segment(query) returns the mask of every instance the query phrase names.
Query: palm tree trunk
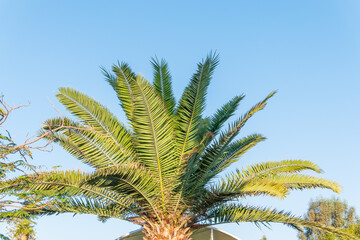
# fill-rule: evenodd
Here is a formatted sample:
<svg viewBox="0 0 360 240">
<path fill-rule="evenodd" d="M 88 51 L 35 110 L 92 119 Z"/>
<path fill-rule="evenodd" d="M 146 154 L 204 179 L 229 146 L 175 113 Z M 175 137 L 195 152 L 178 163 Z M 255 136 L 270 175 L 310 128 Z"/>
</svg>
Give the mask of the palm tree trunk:
<svg viewBox="0 0 360 240">
<path fill-rule="evenodd" d="M 21 235 L 20 240 L 28 240 L 28 236 L 26 234 L 22 234 L 24 235 Z"/>
<path fill-rule="evenodd" d="M 189 227 L 184 227 L 184 226 L 165 223 L 160 224 L 158 223 L 149 223 L 145 225 L 143 225 L 143 232 L 145 235 L 142 240 L 192 240 L 191 238 L 191 234 L 192 234 Z"/>
</svg>

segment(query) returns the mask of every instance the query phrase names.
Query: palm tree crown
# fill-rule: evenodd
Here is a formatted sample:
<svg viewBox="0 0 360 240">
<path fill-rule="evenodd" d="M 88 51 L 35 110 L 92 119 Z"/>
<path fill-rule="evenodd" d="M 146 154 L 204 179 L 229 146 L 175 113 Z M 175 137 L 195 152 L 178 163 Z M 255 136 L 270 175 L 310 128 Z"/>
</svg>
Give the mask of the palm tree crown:
<svg viewBox="0 0 360 240">
<path fill-rule="evenodd" d="M 259 163 L 233 171 L 224 176 L 219 174 L 241 158 L 243 154 L 266 138 L 257 133 L 238 139 L 239 132 L 247 121 L 257 112 L 263 109 L 275 92 L 271 93 L 223 130 L 224 125 L 233 114 L 244 97 L 243 95 L 236 96 L 209 117 L 203 117 L 207 90 L 215 68 L 218 64 L 218 54 L 209 54 L 199 65 L 177 104 L 172 91 L 171 78 L 167 64 L 164 60 L 152 59 L 152 65 L 154 69 L 154 80 L 152 84 L 139 74 L 135 74 L 125 62 L 113 66 L 111 73 L 103 69 L 106 79 L 115 91 L 127 118 L 129 127 L 122 123 L 104 106 L 90 97 L 71 88 L 60 88 L 56 98 L 79 120 L 75 121 L 68 118 L 54 118 L 47 121 L 43 131 L 50 131 L 60 125 L 65 123 L 69 128 L 54 133 L 51 138 L 76 158 L 92 167 L 94 171 L 88 173 L 80 170 L 56 170 L 26 177 L 9 180 L 3 183 L 2 191 L 32 191 L 39 194 L 44 194 L 55 199 L 53 203 L 35 212 L 42 214 L 51 214 L 68 212 L 94 214 L 103 219 L 110 218 L 118 218 L 141 225 L 145 234 L 145 239 L 190 239 L 192 229 L 220 223 L 245 222 L 263 223 L 278 222 L 297 228 L 302 226 L 324 228 L 329 231 L 341 232 L 329 227 L 325 228 L 315 223 L 303 220 L 283 211 L 242 204 L 237 200 L 250 196 L 270 196 L 284 198 L 292 189 L 327 188 L 339 193 L 340 187 L 334 182 L 302 173 L 305 169 L 320 173 L 320 168 L 310 161 L 292 160 Z"/>
</svg>

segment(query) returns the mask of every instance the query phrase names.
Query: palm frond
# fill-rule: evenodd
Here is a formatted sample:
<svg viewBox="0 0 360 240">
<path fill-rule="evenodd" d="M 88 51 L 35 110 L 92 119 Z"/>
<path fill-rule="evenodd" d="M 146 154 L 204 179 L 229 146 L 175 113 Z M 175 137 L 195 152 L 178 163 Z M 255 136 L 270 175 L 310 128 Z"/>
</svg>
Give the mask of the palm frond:
<svg viewBox="0 0 360 240">
<path fill-rule="evenodd" d="M 123 167 L 105 169 L 99 170 L 92 174 L 90 176 L 87 181 L 90 185 L 96 186 L 101 188 L 105 188 L 116 192 L 129 198 L 139 206 L 138 208 L 142 210 L 142 211 L 151 212 L 158 217 L 158 206 L 156 203 L 159 194 L 158 189 L 157 180 L 145 169 L 138 166 L 121 166 Z"/>
<path fill-rule="evenodd" d="M 134 94 L 134 115 L 132 123 L 134 131 L 135 138 L 134 140 L 138 155 L 142 162 L 146 167 L 155 177 L 159 185 L 159 192 L 161 196 L 163 207 L 165 202 L 165 195 L 169 194 L 175 187 L 176 173 L 178 164 L 175 158 L 174 150 L 176 146 L 174 134 L 175 134 L 173 124 L 169 115 L 163 104 L 162 100 L 157 93 L 152 85 L 146 80 L 140 76 L 138 76 L 132 87 Z"/>
<path fill-rule="evenodd" d="M 238 107 L 241 100 L 246 96 L 242 95 L 239 95 L 241 96 L 236 96 L 228 102 L 215 112 L 215 113 L 210 119 L 210 123 L 208 127 L 208 131 L 213 133 L 216 136 L 219 132 L 223 126 L 226 121 L 232 116 L 234 115 L 234 113 Z"/>
<path fill-rule="evenodd" d="M 61 202 L 57 202 L 56 204 L 43 208 L 40 212 L 46 214 L 57 213 L 55 214 L 62 213 L 87 214 L 97 215 L 98 216 L 112 218 L 116 218 L 125 220 L 130 217 L 135 216 L 131 212 L 127 211 L 117 204 L 109 203 L 90 198 L 81 198 L 83 199 L 69 197 L 65 201 Z"/>
<path fill-rule="evenodd" d="M 137 162 L 135 155 L 132 150 L 130 151 L 124 148 L 123 150 L 113 143 L 113 139 L 109 135 L 100 133 L 80 123 L 74 122 L 67 118 L 53 118 L 55 119 L 50 119 L 45 122 L 45 131 L 51 131 L 55 134 L 48 136 L 48 140 L 54 140 L 59 144 L 67 151 L 86 164 L 96 168 L 100 168 L 112 166 L 117 166 L 118 164 L 131 163 Z M 55 132 L 51 129 L 55 129 L 62 125 L 66 125 L 65 129 Z"/>
<path fill-rule="evenodd" d="M 163 59 L 162 58 L 160 62 L 157 58 L 152 58 L 151 61 L 154 71 L 154 81 L 153 83 L 156 91 L 161 97 L 170 115 L 172 115 L 174 111 L 175 104 L 176 104 L 172 89 L 171 75 L 169 71 L 167 62 Z"/>
<path fill-rule="evenodd" d="M 190 176 L 189 178 L 190 180 L 186 182 L 186 186 L 185 190 L 188 194 L 190 192 L 195 194 L 201 193 L 204 188 L 212 178 L 213 178 L 232 163 L 236 161 L 245 153 L 253 147 L 259 142 L 265 139 L 262 135 L 257 134 L 253 134 L 239 140 L 231 144 L 224 149 L 222 155 L 217 157 L 215 152 L 215 156 L 211 158 L 201 158 L 200 160 L 194 168 L 189 168 L 186 174 Z M 206 152 L 207 156 L 210 156 L 209 152 Z"/>
<path fill-rule="evenodd" d="M 215 153 L 222 152 L 225 148 L 226 146 L 230 144 L 230 143 L 239 133 L 242 128 L 249 119 L 257 112 L 265 108 L 266 105 L 268 100 L 275 95 L 276 91 L 274 91 L 269 94 L 266 98 L 252 107 L 249 111 L 236 121 L 230 125 L 229 129 L 226 131 L 221 133 L 220 136 L 219 141 L 218 141 L 210 148 L 209 153 L 211 153 L 211 155 L 214 155 L 213 150 Z"/>
<path fill-rule="evenodd" d="M 204 193 L 199 196 L 197 202 L 192 204 L 192 212 L 203 212 L 210 208 L 223 204 L 227 202 L 236 201 L 240 199 L 244 199 L 247 197 L 262 196 L 266 196 L 277 197 L 283 199 L 287 195 L 289 191 L 288 187 L 282 184 L 273 181 L 265 180 L 258 180 L 254 181 L 250 181 L 238 183 L 238 184 L 222 182 L 209 187 L 209 190 L 203 191 Z"/>
<path fill-rule="evenodd" d="M 116 218 L 126 220 L 131 217 L 139 216 L 127 211 L 120 206 L 109 202 L 104 202 L 100 200 L 89 198 L 80 198 L 68 197 L 66 200 L 55 202 L 44 207 L 40 209 L 35 209 L 24 211 L 18 210 L 11 213 L 12 216 L 17 215 L 21 217 L 30 216 L 40 216 L 57 215 L 61 213 L 73 213 L 74 215 L 81 214 L 90 214 L 100 216 L 104 218 Z M 0 214 L 0 218 L 6 218 L 9 213 Z"/>
<path fill-rule="evenodd" d="M 271 161 L 259 163 L 255 163 L 245 168 L 240 171 L 238 169 L 237 174 L 240 180 L 249 179 L 258 176 L 272 175 L 276 174 L 287 173 L 298 173 L 305 170 L 310 170 L 319 173 L 323 172 L 317 165 L 310 161 L 302 160 L 285 160 L 276 162 Z"/>
<path fill-rule="evenodd" d="M 301 180 L 304 180 L 303 184 L 314 184 L 318 181 L 317 187 L 322 187 L 328 188 L 333 187 L 333 189 L 337 191 L 336 184 L 319 178 L 303 175 L 296 174 L 299 172 L 306 170 L 311 170 L 319 172 L 320 170 L 318 166 L 309 161 L 295 160 L 286 160 L 279 162 L 268 162 L 251 165 L 242 170 L 237 170 L 220 179 L 217 184 L 210 184 L 210 189 L 218 195 L 232 193 L 232 197 L 241 196 L 242 192 L 244 186 L 250 186 L 254 181 L 255 185 L 259 183 L 280 185 L 286 190 L 282 196 L 283 198 L 290 187 L 286 183 L 287 180 L 290 184 L 293 178 L 295 184 L 301 184 Z"/>
<path fill-rule="evenodd" d="M 215 184 L 210 186 L 210 192 L 215 196 L 220 197 L 225 197 L 225 199 L 230 200 L 240 197 L 252 196 L 265 195 L 283 198 L 288 194 L 288 189 L 286 185 L 279 183 L 275 181 L 271 181 L 265 178 L 261 179 L 256 179 L 249 181 L 233 182 L 231 178 L 227 178 L 226 181 L 222 179 L 219 184 Z"/>
<path fill-rule="evenodd" d="M 197 133 L 199 145 L 196 148 L 201 154 L 205 148 L 206 148 L 213 138 L 217 135 L 224 124 L 235 112 L 240 102 L 244 98 L 244 95 L 236 96 L 227 103 L 220 108 L 210 117 L 202 119 L 199 125 Z"/>
<path fill-rule="evenodd" d="M 134 150 L 132 144 L 132 137 L 130 133 L 117 119 L 107 108 L 88 96 L 70 88 L 60 88 L 57 97 L 62 104 L 73 114 L 79 118 L 85 125 L 90 126 L 96 131 L 100 133 L 105 134 L 111 141 L 112 145 L 120 151 L 122 151 L 124 155 L 129 155 L 134 154 Z"/>
<path fill-rule="evenodd" d="M 0 193 L 14 192 L 30 192 L 34 194 L 48 196 L 49 198 L 63 196 L 82 197 L 86 197 L 94 199 L 100 199 L 104 201 L 113 202 L 126 210 L 133 209 L 134 200 L 125 194 L 121 194 L 115 191 L 88 184 L 87 185 L 90 175 L 79 170 L 75 171 L 67 170 L 69 171 L 58 171 L 46 172 L 36 175 L 20 178 L 10 179 L 2 182 L 0 186 Z"/>
<path fill-rule="evenodd" d="M 233 163 L 239 160 L 241 156 L 245 154 L 248 151 L 255 146 L 260 142 L 265 140 L 266 139 L 263 135 L 257 134 L 252 134 L 237 141 L 230 144 L 224 151 L 224 155 L 220 159 L 219 163 L 217 165 L 214 170 L 214 177 L 218 174 Z"/>
<path fill-rule="evenodd" d="M 330 181 L 322 178 L 311 176 L 300 174 L 278 174 L 276 175 L 271 175 L 266 177 L 266 179 L 282 184 L 293 190 L 300 190 L 316 188 L 324 188 L 329 189 L 335 192 L 336 193 L 340 193 L 341 189 L 341 186 L 335 182 L 334 181 Z"/>
<path fill-rule="evenodd" d="M 266 139 L 261 134 L 252 134 L 237 141 L 232 143 L 223 150 L 222 156 L 208 159 L 209 158 L 202 158 L 199 163 L 198 171 L 194 175 L 199 183 L 198 185 L 205 186 L 205 184 L 227 167 L 238 160 L 244 154 L 258 143 Z"/>
<path fill-rule="evenodd" d="M 133 111 L 133 99 L 134 97 L 133 92 L 131 88 L 131 83 L 136 80 L 136 74 L 132 72 L 132 71 L 128 64 L 123 62 L 122 63 L 118 63 L 118 65 L 113 65 L 112 71 L 116 74 L 116 82 L 114 78 L 114 77 L 107 78 L 107 79 L 111 86 L 113 86 L 113 87 L 117 94 L 119 101 L 120 99 L 120 104 L 124 111 L 127 117 L 130 122 L 132 121 Z"/>
<path fill-rule="evenodd" d="M 207 91 L 214 69 L 218 65 L 219 59 L 217 54 L 209 54 L 203 62 L 199 63 L 197 71 L 193 76 L 189 84 L 186 88 L 180 100 L 180 102 L 176 112 L 177 118 L 177 141 L 179 145 L 179 155 L 180 159 L 182 159 L 185 153 L 189 151 L 198 144 L 196 141 L 196 136 L 197 130 L 201 121 L 201 115 L 204 109 L 205 105 L 205 99 Z M 181 165 L 181 160 L 179 164 Z"/>
<path fill-rule="evenodd" d="M 117 76 L 112 73 L 105 68 L 106 67 L 101 66 L 100 68 L 105 78 L 105 79 L 110 85 L 113 89 L 114 90 L 116 91 L 117 81 Z"/>
<path fill-rule="evenodd" d="M 213 168 L 218 165 L 221 161 L 221 159 L 224 155 L 227 148 L 231 143 L 231 142 L 238 134 L 240 130 L 251 116 L 265 107 L 268 99 L 272 97 L 276 93 L 272 91 L 265 99 L 254 106 L 242 117 L 237 121 L 230 126 L 229 130 L 220 134 L 220 138 L 210 145 L 205 151 L 202 155 L 199 163 L 195 162 L 191 163 L 196 166 L 190 166 L 194 169 L 193 172 L 187 173 L 194 176 L 194 181 L 191 181 L 192 185 L 191 187 L 193 190 L 197 189 L 199 185 L 200 186 L 205 186 L 210 179 L 214 176 L 212 172 L 210 176 L 206 177 L 209 173 L 209 170 Z M 197 186 L 194 189 L 193 186 Z"/>
<path fill-rule="evenodd" d="M 314 222 L 307 221 L 295 216 L 288 212 L 280 211 L 274 209 L 264 208 L 249 206 L 245 206 L 238 204 L 225 204 L 227 205 L 222 205 L 208 212 L 206 218 L 205 222 L 209 225 L 228 223 L 236 223 L 245 222 L 262 223 L 266 224 L 271 223 L 282 223 L 291 227 L 294 227 L 298 229 L 302 226 L 302 227 L 306 227 L 319 229 L 328 232 L 337 234 L 342 239 L 358 239 L 357 237 L 343 231 L 342 230 L 327 226 Z"/>
<path fill-rule="evenodd" d="M 334 182 L 312 176 L 297 174 L 300 172 L 306 170 L 312 170 L 320 173 L 318 166 L 309 161 L 295 160 L 286 160 L 279 162 L 270 162 L 260 163 L 249 166 L 245 169 L 241 170 L 229 174 L 225 177 L 221 178 L 217 183 L 210 184 L 207 191 L 198 189 L 197 191 L 200 196 L 199 198 L 202 206 L 200 208 L 205 208 L 217 203 L 235 200 L 240 197 L 265 195 L 283 198 L 288 194 L 289 190 L 317 188 L 327 188 L 336 192 L 340 192 L 340 187 Z"/>
</svg>

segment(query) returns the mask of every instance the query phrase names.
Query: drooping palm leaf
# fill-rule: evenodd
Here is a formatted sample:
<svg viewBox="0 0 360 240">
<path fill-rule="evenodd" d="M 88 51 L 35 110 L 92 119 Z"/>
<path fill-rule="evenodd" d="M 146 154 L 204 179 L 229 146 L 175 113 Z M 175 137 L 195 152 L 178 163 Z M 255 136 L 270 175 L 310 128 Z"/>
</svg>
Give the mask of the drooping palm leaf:
<svg viewBox="0 0 360 240">
<path fill-rule="evenodd" d="M 126 156 L 134 154 L 133 149 L 132 142 L 132 138 L 128 130 L 117 119 L 108 109 L 96 101 L 89 97 L 75 90 L 68 88 L 59 88 L 60 93 L 56 96 L 63 105 L 73 114 L 78 117 L 80 121 L 84 122 L 84 124 L 93 127 L 95 131 L 105 135 L 110 142 L 107 144 L 112 151 L 120 151 Z"/>
<path fill-rule="evenodd" d="M 54 132 L 55 136 L 55 141 L 59 143 L 64 149 L 83 162 L 95 168 L 102 168 L 112 166 L 116 166 L 119 164 L 137 162 L 133 150 L 129 151 L 114 144 L 111 138 L 108 134 L 92 130 L 89 126 L 74 122 L 67 118 L 57 118 L 53 119 L 46 120 L 46 127 L 44 127 L 45 132 L 63 125 L 70 128 L 64 132 L 63 130 Z M 52 141 L 54 136 L 49 135 L 48 139 Z"/>
<path fill-rule="evenodd" d="M 269 223 L 273 222 L 278 223 L 282 223 L 293 227 L 300 228 L 300 226 L 304 227 L 315 228 L 320 228 L 325 230 L 329 232 L 334 232 L 343 239 L 358 239 L 357 237 L 338 229 L 331 227 L 325 226 L 315 222 L 310 222 L 294 216 L 290 213 L 273 209 L 256 207 L 250 206 L 245 206 L 238 204 L 226 204 L 218 207 L 210 211 L 206 217 L 206 221 L 211 225 L 215 224 L 228 223 L 250 222 L 259 223 Z"/>
<path fill-rule="evenodd" d="M 201 200 L 201 204 L 206 206 L 234 200 L 240 197 L 265 195 L 278 197 L 282 198 L 286 196 L 290 190 L 300 190 L 320 187 L 330 189 L 335 192 L 339 192 L 340 186 L 334 182 L 308 175 L 298 174 L 296 173 L 306 170 L 312 170 L 318 172 L 321 170 L 316 165 L 308 161 L 294 160 L 287 160 L 279 162 L 269 162 L 254 164 L 241 171 L 238 170 L 219 180 L 218 183 L 210 184 L 208 191 L 206 191 L 200 199 Z"/>
</svg>

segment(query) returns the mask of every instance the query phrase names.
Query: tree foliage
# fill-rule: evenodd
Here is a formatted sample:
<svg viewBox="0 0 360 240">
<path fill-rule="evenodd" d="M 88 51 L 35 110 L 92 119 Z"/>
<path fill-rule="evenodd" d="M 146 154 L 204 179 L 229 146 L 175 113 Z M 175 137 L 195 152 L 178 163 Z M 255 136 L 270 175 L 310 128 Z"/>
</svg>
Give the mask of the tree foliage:
<svg viewBox="0 0 360 240">
<path fill-rule="evenodd" d="M 5 128 L 4 125 L 10 114 L 15 110 L 23 106 L 12 107 L 4 101 L 3 96 L 0 99 L 0 181 L 5 181 L 8 177 L 8 173 L 19 174 L 26 174 L 26 172 L 36 172 L 36 166 L 30 164 L 27 158 L 32 158 L 31 147 L 30 145 L 25 143 L 20 145 L 16 144 L 11 136 L 10 131 Z M 13 240 L 35 239 L 35 233 L 34 229 L 35 223 L 31 218 L 35 218 L 21 209 L 30 209 L 39 202 L 39 197 L 28 193 L 6 193 L 0 195 L 0 208 L 1 216 L 3 216 L 0 221 L 6 221 L 10 226 L 10 238 L 0 233 L 0 239 L 6 240 L 15 239 Z M 13 208 L 21 208 L 18 210 L 14 211 Z"/>
<path fill-rule="evenodd" d="M 15 218 L 10 222 L 9 233 L 10 238 L 14 240 L 35 240 L 36 238 L 36 234 L 34 228 L 36 224 L 34 221 L 28 218 Z"/>
<path fill-rule="evenodd" d="M 273 97 L 275 92 L 269 94 L 241 116 L 229 123 L 229 119 L 233 116 L 244 96 L 240 95 L 233 98 L 210 116 L 203 116 L 208 86 L 219 60 L 217 54 L 210 54 L 197 65 L 197 69 L 183 93 L 179 101 L 175 102 L 168 64 L 163 60 L 152 59 L 154 70 L 154 82 L 151 83 L 139 74 L 135 74 L 125 62 L 114 65 L 111 72 L 103 69 L 106 79 L 114 90 L 129 122 L 125 125 L 106 107 L 91 97 L 72 88 L 60 88 L 56 97 L 77 120 L 61 117 L 47 120 L 40 134 L 57 143 L 76 158 L 93 168 L 92 173 L 79 170 L 55 170 L 7 180 L 2 183 L 0 192 L 22 193 L 29 192 L 33 194 L 50 197 L 54 201 L 40 209 L 28 210 L 29 213 L 43 215 L 63 213 L 90 214 L 98 215 L 100 219 L 117 218 L 141 225 L 145 234 L 145 239 L 190 239 L 191 230 L 214 224 L 250 222 L 261 224 L 279 222 L 299 229 L 303 227 L 313 227 L 336 233 L 345 238 L 354 237 L 330 226 L 326 226 L 294 216 L 288 212 L 246 204 L 243 199 L 250 196 L 269 196 L 283 198 L 292 190 L 300 190 L 316 188 L 326 188 L 336 192 L 340 192 L 340 187 L 337 183 L 304 173 L 305 170 L 321 173 L 320 168 L 314 163 L 304 160 L 285 160 L 277 162 L 261 162 L 222 174 L 233 163 L 239 161 L 244 154 L 266 138 L 262 135 L 256 134 L 240 137 L 240 132 L 247 121 L 266 106 L 269 99 Z"/>
<path fill-rule="evenodd" d="M 355 235 L 360 237 L 360 218 L 356 215 L 354 207 L 349 207 L 347 203 L 337 198 L 329 199 L 322 199 L 310 202 L 308 211 L 305 216 L 307 220 L 320 223 L 326 226 L 331 226 L 337 228 L 342 229 L 347 232 Z M 333 234 L 316 229 L 306 228 L 305 232 L 299 234 L 299 239 L 304 240 L 331 240 L 342 239 L 337 236 Z"/>
</svg>

